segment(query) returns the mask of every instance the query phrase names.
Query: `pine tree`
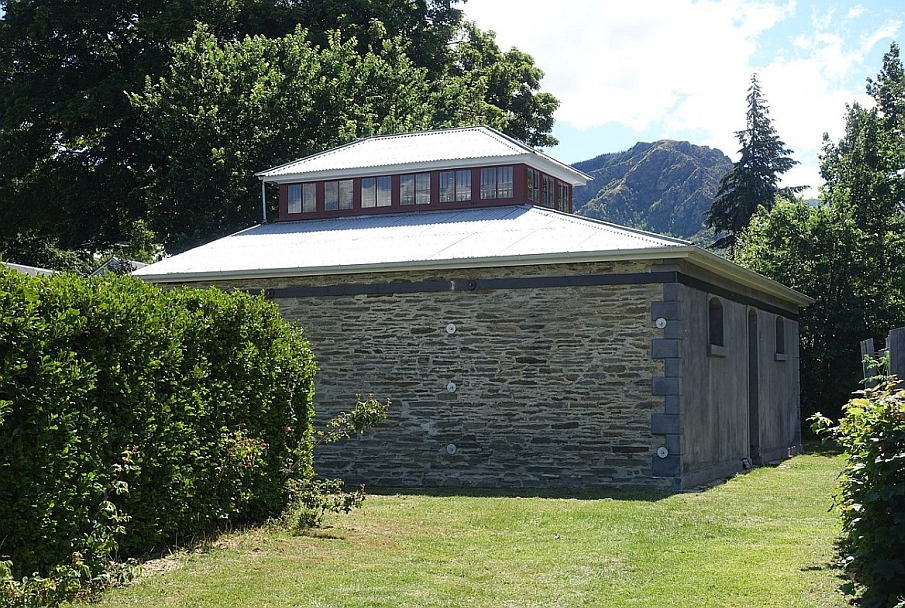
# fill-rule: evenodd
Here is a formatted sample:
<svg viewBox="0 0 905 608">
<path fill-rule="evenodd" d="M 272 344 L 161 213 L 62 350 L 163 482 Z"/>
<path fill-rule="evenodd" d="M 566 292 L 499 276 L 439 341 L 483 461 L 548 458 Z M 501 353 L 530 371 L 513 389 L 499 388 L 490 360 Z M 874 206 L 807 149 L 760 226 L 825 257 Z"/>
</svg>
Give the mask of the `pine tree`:
<svg viewBox="0 0 905 608">
<path fill-rule="evenodd" d="M 748 108 L 746 117 L 747 125 L 745 129 L 735 133 L 741 147 L 739 151 L 741 158 L 723 178 L 713 203 L 706 216 L 706 224 L 719 238 L 711 247 L 733 249 L 739 234 L 747 227 L 752 216 L 760 204 L 769 210 L 773 208 L 775 196 L 779 193 L 789 194 L 802 191 L 804 186 L 780 189 L 778 185 L 780 175 L 790 170 L 797 162 L 787 155 L 793 153 L 778 136 L 769 116 L 769 106 L 761 91 L 760 85 L 754 73 L 747 95 Z"/>
</svg>

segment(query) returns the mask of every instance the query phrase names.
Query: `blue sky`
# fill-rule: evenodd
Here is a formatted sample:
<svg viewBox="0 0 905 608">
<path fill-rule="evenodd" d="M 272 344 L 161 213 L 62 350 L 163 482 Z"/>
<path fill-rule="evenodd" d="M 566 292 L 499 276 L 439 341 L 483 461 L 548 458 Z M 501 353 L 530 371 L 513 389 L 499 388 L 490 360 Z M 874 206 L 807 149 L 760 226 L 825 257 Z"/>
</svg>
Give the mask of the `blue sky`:
<svg viewBox="0 0 905 608">
<path fill-rule="evenodd" d="M 900 0 L 868 0 L 861 2 L 811 2 L 788 0 L 556 0 L 468 0 L 463 6 L 467 17 L 484 30 L 493 30 L 502 49 L 514 46 L 532 55 L 546 75 L 541 85 L 561 100 L 554 132 L 561 144 L 546 151 L 566 163 L 630 148 L 635 142 L 675 139 L 718 148 L 736 161 L 738 145 L 734 132 L 745 127 L 745 98 L 752 73 L 757 73 L 776 129 L 801 165 L 786 175 L 785 185 L 809 184 L 806 196 L 815 196 L 819 184 L 818 157 L 824 131 L 836 140 L 843 134 L 845 105 L 857 101 L 866 105 L 865 80 L 876 75 L 892 40 L 905 45 L 905 7 Z"/>
</svg>

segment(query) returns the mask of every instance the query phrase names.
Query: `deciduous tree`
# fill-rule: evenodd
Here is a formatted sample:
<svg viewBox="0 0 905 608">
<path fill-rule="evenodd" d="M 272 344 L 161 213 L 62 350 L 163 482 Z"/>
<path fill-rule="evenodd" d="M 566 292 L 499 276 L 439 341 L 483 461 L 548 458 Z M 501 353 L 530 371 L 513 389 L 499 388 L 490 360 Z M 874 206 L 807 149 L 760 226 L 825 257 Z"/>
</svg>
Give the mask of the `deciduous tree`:
<svg viewBox="0 0 905 608">
<path fill-rule="evenodd" d="M 202 26 L 187 43 L 177 46 L 168 76 L 147 83 L 144 93 L 131 95 L 146 123 L 154 145 L 151 180 L 147 189 L 152 227 L 170 252 L 177 252 L 253 224 L 260 219 L 260 183 L 253 173 L 278 163 L 312 154 L 362 136 L 431 128 L 445 122 L 456 124 L 476 117 L 459 115 L 455 111 L 469 111 L 468 89 L 445 87 L 443 81 L 431 81 L 426 69 L 413 66 L 400 39 L 385 39 L 377 49 L 359 55 L 356 39 L 344 40 L 335 32 L 324 49 L 313 45 L 302 30 L 276 40 L 261 36 L 221 42 Z M 447 103 L 452 114 L 439 121 L 435 116 L 435 108 Z"/>
<path fill-rule="evenodd" d="M 551 145 L 552 114 L 559 102 L 538 88 L 542 74 L 529 56 L 514 49 L 501 54 L 491 36 L 463 23 L 458 0 L 354 0 L 350 2 L 302 0 L 231 0 L 170 2 L 163 0 L 75 0 L 61 4 L 53 0 L 0 0 L 0 131 L 0 253 L 17 255 L 20 238 L 38 239 L 55 248 L 93 253 L 133 245 L 136 221 L 159 227 L 168 203 L 161 203 L 161 170 L 166 170 L 173 192 L 188 193 L 198 182 L 200 167 L 182 167 L 174 160 L 213 141 L 206 129 L 216 118 L 209 103 L 198 104 L 208 116 L 194 124 L 202 129 L 196 136 L 185 133 L 186 150 L 173 150 L 174 161 L 161 164 L 160 135 L 169 126 L 150 124 L 153 114 L 134 98 L 145 94 L 146 78 L 156 85 L 161 77 L 176 86 L 179 70 L 190 69 L 187 59 L 173 56 L 200 23 L 219 44 L 237 43 L 250 35 L 277 41 L 300 26 L 307 28 L 307 45 L 321 49 L 326 62 L 341 49 L 347 65 L 337 77 L 347 88 L 334 90 L 335 104 L 322 100 L 283 109 L 299 112 L 283 116 L 283 123 L 260 126 L 271 141 L 289 141 L 280 154 L 249 155 L 260 144 L 242 139 L 252 128 L 247 125 L 216 127 L 234 135 L 203 151 L 199 158 L 213 158 L 222 171 L 259 170 L 269 164 L 268 158 L 281 162 L 363 134 L 486 122 L 532 145 Z M 257 207 L 257 196 L 240 200 L 232 186 L 243 179 L 236 175 L 210 185 L 205 195 L 224 195 L 228 201 L 207 211 L 183 208 L 180 212 L 210 217 L 185 229 L 182 235 L 164 234 L 165 242 L 182 247 L 218 236 L 224 229 L 245 224 Z M 233 55 L 234 67 L 218 67 L 220 78 L 262 84 L 263 90 L 249 92 L 249 103 L 266 94 L 268 78 L 276 78 L 271 67 Z M 418 112 L 432 119 L 414 118 L 401 98 L 407 93 L 389 88 L 411 80 L 428 108 Z M 279 78 L 299 89 L 312 88 L 326 95 L 330 67 L 321 72 L 312 67 L 310 74 L 327 81 L 305 83 L 299 74 Z M 381 103 L 381 96 L 403 104 L 393 108 L 388 104 L 353 127 L 347 114 L 363 117 Z M 467 67 L 459 60 L 467 47 L 478 48 L 483 60 Z M 363 104 L 339 115 L 343 120 L 321 114 L 346 104 Z M 298 127 L 320 134 L 303 146 L 294 130 Z M 221 97 L 232 84 L 222 80 L 217 113 L 229 112 Z M 251 120 L 274 109 L 264 106 L 243 116 Z M 260 81 L 236 69 L 264 69 Z M 383 47 L 393 39 L 396 46 L 394 60 Z M 360 77 L 347 71 L 352 64 L 364 70 Z M 358 98 L 341 99 L 353 87 Z M 280 67 L 291 70 L 288 58 Z M 240 165 L 226 159 L 245 159 Z M 388 70 L 378 78 L 376 69 Z"/>
</svg>

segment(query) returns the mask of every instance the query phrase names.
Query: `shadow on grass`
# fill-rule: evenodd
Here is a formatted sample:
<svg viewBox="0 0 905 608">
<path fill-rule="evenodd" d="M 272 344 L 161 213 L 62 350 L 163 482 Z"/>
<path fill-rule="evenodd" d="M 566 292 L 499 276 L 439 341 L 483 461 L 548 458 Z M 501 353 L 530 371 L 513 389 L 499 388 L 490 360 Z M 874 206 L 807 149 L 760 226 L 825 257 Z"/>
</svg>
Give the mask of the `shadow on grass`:
<svg viewBox="0 0 905 608">
<path fill-rule="evenodd" d="M 323 527 L 315 527 L 299 530 L 295 535 L 322 540 L 345 540 L 346 536 L 340 532 L 333 526 L 327 526 Z"/>
<path fill-rule="evenodd" d="M 807 439 L 803 441 L 804 453 L 818 456 L 835 457 L 841 455 L 843 451 L 842 447 L 830 440 L 812 439 Z"/>
<path fill-rule="evenodd" d="M 679 493 L 661 490 L 589 488 L 558 488 L 554 489 L 536 488 L 519 488 L 509 489 L 446 487 L 442 488 L 413 488 L 371 487 L 365 488 L 369 494 L 385 496 L 393 495 L 412 496 L 445 497 L 502 498 L 540 498 L 586 500 L 611 500 L 641 502 L 655 502 Z"/>
<path fill-rule="evenodd" d="M 592 500 L 612 500 L 632 502 L 655 502 L 679 494 L 702 492 L 721 485 L 731 480 L 734 476 L 717 479 L 688 490 L 624 489 L 602 488 L 491 488 L 469 487 L 382 487 L 366 486 L 367 494 L 382 496 L 398 495 L 405 496 L 450 497 L 499 498 L 535 498 Z M 803 444 L 805 454 L 834 458 L 843 453 L 842 448 L 833 441 L 814 439 L 806 439 Z M 780 466 L 783 462 L 778 462 L 767 466 Z"/>
</svg>

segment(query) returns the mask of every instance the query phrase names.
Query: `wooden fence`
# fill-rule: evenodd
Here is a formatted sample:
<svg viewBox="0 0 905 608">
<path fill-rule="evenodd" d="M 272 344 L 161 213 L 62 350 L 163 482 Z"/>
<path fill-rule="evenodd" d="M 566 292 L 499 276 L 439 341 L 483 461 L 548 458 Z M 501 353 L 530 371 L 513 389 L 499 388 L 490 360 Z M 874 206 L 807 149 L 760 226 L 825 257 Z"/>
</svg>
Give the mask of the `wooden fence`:
<svg viewBox="0 0 905 608">
<path fill-rule="evenodd" d="M 872 377 L 882 374 L 884 370 L 870 369 L 865 356 L 875 359 L 889 353 L 889 375 L 893 375 L 901 380 L 905 380 L 905 327 L 890 330 L 886 342 L 886 347 L 877 353 L 874 349 L 874 342 L 872 338 L 861 342 L 861 349 L 863 376 L 868 381 L 867 386 L 873 386 L 877 383 L 869 381 Z"/>
</svg>

